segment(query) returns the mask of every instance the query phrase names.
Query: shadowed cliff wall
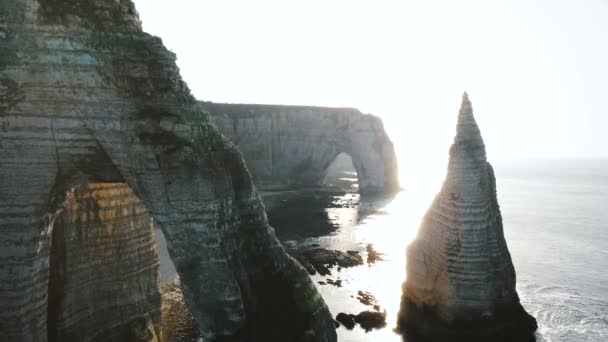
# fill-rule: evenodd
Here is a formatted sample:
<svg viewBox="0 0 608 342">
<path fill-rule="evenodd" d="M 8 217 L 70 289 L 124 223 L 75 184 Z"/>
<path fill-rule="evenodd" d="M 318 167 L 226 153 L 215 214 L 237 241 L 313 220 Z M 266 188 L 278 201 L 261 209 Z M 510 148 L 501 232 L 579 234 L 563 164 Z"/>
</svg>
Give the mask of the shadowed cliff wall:
<svg viewBox="0 0 608 342">
<path fill-rule="evenodd" d="M 167 50 L 159 39 L 144 33 L 133 3 L 128 0 L 0 0 L 0 247 L 0 341 L 47 341 L 49 278 L 55 272 L 50 266 L 51 242 L 58 218 L 66 208 L 66 193 L 90 183 L 126 183 L 166 235 L 169 253 L 180 276 L 186 302 L 206 339 L 238 341 L 336 341 L 336 335 L 331 315 L 305 270 L 286 254 L 268 224 L 262 203 L 240 153 L 212 124 L 182 80 L 175 62 L 175 55 Z M 106 301 L 95 300 L 90 304 L 99 309 Z M 64 291 L 59 297 L 76 296 L 78 292 Z M 67 308 L 52 319 L 71 315 Z M 131 295 L 142 291 L 131 288 Z"/>
<path fill-rule="evenodd" d="M 65 342 L 104 341 L 155 341 L 159 335 L 160 317 L 159 263 L 151 219 L 143 204 L 125 184 L 102 183 L 79 186 L 68 197 L 64 210 L 58 217 L 53 230 L 50 263 L 48 314 L 48 340 Z"/>
</svg>

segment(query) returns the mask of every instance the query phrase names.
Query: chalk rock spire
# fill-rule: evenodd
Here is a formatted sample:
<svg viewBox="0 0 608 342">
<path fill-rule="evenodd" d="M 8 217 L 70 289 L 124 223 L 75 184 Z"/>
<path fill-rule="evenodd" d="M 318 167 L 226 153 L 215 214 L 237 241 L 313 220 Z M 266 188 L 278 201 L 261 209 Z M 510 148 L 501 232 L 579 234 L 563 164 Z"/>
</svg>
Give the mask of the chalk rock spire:
<svg viewBox="0 0 608 342">
<path fill-rule="evenodd" d="M 417 238 L 407 249 L 407 272 L 397 329 L 411 338 L 420 337 L 430 341 L 487 340 L 497 341 L 516 337 L 520 341 L 533 337 L 532 333 L 536 328 L 536 320 L 526 313 L 520 303 L 515 287 L 516 280 L 515 272 L 503 233 L 502 220 L 496 196 L 495 178 L 492 167 L 486 160 L 485 146 L 473 114 L 471 103 L 466 92 L 463 97 L 458 119 L 455 139 L 451 149 L 447 176 L 441 190 L 423 219 Z"/>
<path fill-rule="evenodd" d="M 458 117 L 457 127 L 457 131 L 455 139 L 456 146 L 463 147 L 465 146 L 475 148 L 476 155 L 484 160 L 485 160 L 485 146 L 480 131 L 473 114 L 472 105 L 466 92 L 463 94 L 461 106 Z"/>
<path fill-rule="evenodd" d="M 444 183 L 444 192 L 466 195 L 468 199 L 486 200 L 493 194 L 487 189 L 493 185 L 488 183 L 490 180 L 488 171 L 491 167 L 486 160 L 486 154 L 484 142 L 474 116 L 472 106 L 467 93 L 465 92 L 462 99 L 461 107 L 459 112 L 454 142 L 450 150 L 450 157 L 447 177 Z"/>
</svg>

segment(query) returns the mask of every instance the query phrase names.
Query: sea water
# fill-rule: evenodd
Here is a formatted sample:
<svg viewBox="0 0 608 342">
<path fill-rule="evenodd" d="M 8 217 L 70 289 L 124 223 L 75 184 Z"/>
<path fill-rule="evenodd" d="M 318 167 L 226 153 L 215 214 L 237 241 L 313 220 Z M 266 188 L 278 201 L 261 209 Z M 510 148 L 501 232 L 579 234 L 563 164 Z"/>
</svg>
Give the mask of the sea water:
<svg viewBox="0 0 608 342">
<path fill-rule="evenodd" d="M 495 163 L 498 198 L 503 218 L 504 232 L 517 274 L 517 289 L 525 309 L 537 319 L 539 327 L 537 337 L 538 342 L 608 342 L 608 160 L 528 160 Z M 343 327 L 338 328 L 339 342 L 366 342 L 403 341 L 393 332 L 399 308 L 402 284 L 405 279 L 406 247 L 416 236 L 422 218 L 439 187 L 419 187 L 403 184 L 406 189 L 392 198 L 360 198 L 358 194 L 352 193 L 325 198 L 320 195 L 307 199 L 289 199 L 285 207 L 270 211 L 269 217 L 279 237 L 288 250 L 317 247 L 341 250 L 358 250 L 366 257 L 366 246 L 370 244 L 383 255 L 384 261 L 340 270 L 334 268 L 330 276 L 312 276 L 334 316 L 341 312 L 356 314 L 372 308 L 357 301 L 358 290 L 375 295 L 381 311 L 387 312 L 387 327 L 367 333 L 358 327 L 348 330 Z M 168 258 L 164 242 L 160 240 L 162 280 L 166 282 L 173 281 L 177 275 Z M 342 281 L 342 287 L 318 284 L 329 279 Z"/>
<path fill-rule="evenodd" d="M 608 342 L 608 160 L 528 160 L 495 163 L 499 204 L 502 212 L 505 235 L 517 274 L 517 289 L 525 309 L 537 319 L 539 327 L 536 340 L 551 342 Z M 288 249 L 317 246 L 340 250 L 359 250 L 365 256 L 366 245 L 372 244 L 375 249 L 384 254 L 384 261 L 332 272 L 329 276 L 312 276 L 334 316 L 341 312 L 356 314 L 372 308 L 357 301 L 357 291 L 371 292 L 376 298 L 382 310 L 387 312 L 387 327 L 367 333 L 358 327 L 348 330 L 343 327 L 338 328 L 339 341 L 402 341 L 393 331 L 400 303 L 402 282 L 405 281 L 406 247 L 416 236 L 422 217 L 430 204 L 434 193 L 406 189 L 390 199 L 360 199 L 356 193 L 333 197 L 334 201 L 347 204 L 327 206 L 299 205 L 296 214 L 309 219 L 305 221 L 283 217 L 277 212 L 270 214 L 278 235 Z M 342 281 L 342 287 L 318 284 L 329 279 Z M 318 226 L 327 227 L 329 223 L 332 228 L 319 233 Z"/>
</svg>

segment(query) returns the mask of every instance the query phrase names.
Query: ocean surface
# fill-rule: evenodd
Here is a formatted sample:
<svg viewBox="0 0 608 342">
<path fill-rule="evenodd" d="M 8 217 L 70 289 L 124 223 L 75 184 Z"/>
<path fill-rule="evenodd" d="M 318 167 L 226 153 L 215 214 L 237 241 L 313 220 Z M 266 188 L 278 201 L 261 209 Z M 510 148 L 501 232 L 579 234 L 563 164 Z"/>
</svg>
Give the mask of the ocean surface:
<svg viewBox="0 0 608 342">
<path fill-rule="evenodd" d="M 517 287 L 523 306 L 537 319 L 539 326 L 536 340 L 550 342 L 608 342 L 608 160 L 556 160 L 552 161 L 513 161 L 494 164 L 497 180 L 498 197 L 503 217 L 505 234 L 517 274 Z M 339 341 L 402 341 L 393 331 L 400 302 L 402 283 L 405 279 L 405 248 L 415 237 L 422 217 L 438 189 L 408 189 L 405 183 L 406 189 L 390 199 L 359 198 L 358 193 L 308 201 L 301 199 L 286 203 L 290 211 L 278 209 L 271 211 L 269 217 L 286 248 L 293 250 L 309 246 L 341 250 L 359 250 L 365 258 L 368 243 L 384 255 L 384 261 L 331 272 L 328 276 L 312 276 L 334 315 L 342 312 L 356 314 L 372 308 L 357 301 L 358 290 L 374 294 L 382 310 L 387 310 L 387 328 L 366 332 L 359 327 L 349 330 L 342 327 L 338 329 Z M 329 279 L 342 281 L 342 287 L 317 284 Z"/>
<path fill-rule="evenodd" d="M 537 160 L 493 163 L 497 179 L 498 198 L 503 218 L 505 235 L 517 273 L 517 287 L 523 307 L 538 320 L 537 342 L 608 342 L 608 160 Z M 402 342 L 401 337 L 393 332 L 400 303 L 402 284 L 405 280 L 405 248 L 416 236 L 421 219 L 441 185 L 439 180 L 432 186 L 419 186 L 404 184 L 405 189 L 392 198 L 362 198 L 356 193 L 337 195 L 320 194 L 286 199 L 284 204 L 269 212 L 269 218 L 286 249 L 292 252 L 304 248 L 322 247 L 344 251 L 359 250 L 365 260 L 367 244 L 383 254 L 384 261 L 340 270 L 333 268 L 331 276 L 312 276 L 334 316 L 341 312 L 357 314 L 362 311 L 374 309 L 361 303 L 356 299 L 359 291 L 369 292 L 376 297 L 380 310 L 387 312 L 387 327 L 366 332 L 357 326 L 352 330 L 338 328 L 339 342 Z M 161 275 L 164 282 L 175 280 L 175 270 L 169 262 L 164 241 L 160 241 L 161 251 Z M 342 287 L 318 284 L 329 279 L 342 281 Z"/>
</svg>

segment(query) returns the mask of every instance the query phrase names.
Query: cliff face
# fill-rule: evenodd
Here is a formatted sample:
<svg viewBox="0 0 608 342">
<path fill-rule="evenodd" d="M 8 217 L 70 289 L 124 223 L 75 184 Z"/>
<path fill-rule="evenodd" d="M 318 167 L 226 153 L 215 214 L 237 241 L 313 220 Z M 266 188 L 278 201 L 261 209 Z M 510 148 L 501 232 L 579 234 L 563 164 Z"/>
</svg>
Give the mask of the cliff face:
<svg viewBox="0 0 608 342">
<path fill-rule="evenodd" d="M 159 39 L 143 33 L 133 4 L 127 0 L 110 1 L 0 0 L 0 238 L 0 338 L 4 341 L 46 341 L 49 327 L 77 331 L 66 318 L 78 316 L 66 305 L 82 295 L 95 296 L 90 305 L 100 309 L 117 289 L 110 284 L 98 288 L 109 290 L 107 294 L 88 293 L 77 289 L 60 290 L 65 282 L 77 285 L 91 274 L 91 270 L 77 270 L 75 264 L 63 263 L 65 268 L 82 274 L 66 274 L 51 282 L 52 297 L 62 299 L 50 307 L 56 325 L 48 326 L 49 276 L 55 277 L 56 249 L 51 247 L 52 236 L 70 243 L 89 243 L 89 239 L 71 240 L 55 230 L 64 220 L 57 217 L 72 205 L 65 194 L 91 183 L 121 183 L 130 188 L 165 234 L 170 254 L 180 275 L 185 299 L 204 335 L 208 340 L 311 341 L 334 341 L 336 337 L 331 316 L 304 269 L 286 255 L 268 224 L 259 195 L 255 191 L 241 155 L 213 126 L 180 77 L 173 54 L 166 50 Z M 80 258 L 86 252 L 98 257 L 106 252 L 73 246 L 71 258 Z M 89 230 L 72 225 L 88 225 L 88 220 L 70 221 L 64 233 Z M 127 294 L 152 294 L 147 282 L 145 286 L 130 289 Z M 102 275 L 87 286 L 94 288 L 104 281 Z M 99 263 L 111 263 L 109 254 Z M 135 248 L 129 242 L 120 247 Z M 124 274 L 114 274 L 118 282 Z M 96 267 L 93 262 L 83 268 Z M 97 208 L 82 213 L 95 213 Z"/>
<path fill-rule="evenodd" d="M 356 109 L 293 106 L 234 104 L 203 103 L 203 107 L 212 114 L 214 122 L 223 134 L 238 146 L 244 157 L 257 185 L 263 188 L 310 186 L 320 185 L 332 161 L 342 152 L 350 155 L 358 174 L 360 191 L 366 193 L 395 191 L 399 187 L 396 157 L 392 143 L 386 134 L 382 122 L 378 117 L 362 114 Z"/>
<path fill-rule="evenodd" d="M 143 204 L 126 185 L 105 183 L 79 186 L 68 196 L 65 208 L 54 223 L 51 243 L 48 309 L 48 341 L 158 341 L 160 317 L 160 298 L 158 266 L 159 262 L 151 219 Z"/>
<path fill-rule="evenodd" d="M 406 334 L 423 337 L 438 341 L 463 339 L 469 341 L 479 338 L 485 341 L 519 337 L 530 338 L 536 327 L 536 321 L 525 312 L 519 301 L 515 286 L 516 282 L 515 272 L 503 233 L 502 220 L 496 196 L 496 186 L 492 167 L 486 160 L 485 146 L 474 118 L 470 101 L 465 93 L 459 115 L 456 136 L 450 151 L 450 159 L 447 177 L 440 192 L 424 218 L 416 240 L 409 246 L 407 254 L 407 274 L 399 320 L 399 329 Z"/>
</svg>

